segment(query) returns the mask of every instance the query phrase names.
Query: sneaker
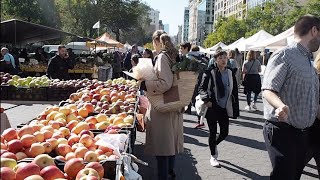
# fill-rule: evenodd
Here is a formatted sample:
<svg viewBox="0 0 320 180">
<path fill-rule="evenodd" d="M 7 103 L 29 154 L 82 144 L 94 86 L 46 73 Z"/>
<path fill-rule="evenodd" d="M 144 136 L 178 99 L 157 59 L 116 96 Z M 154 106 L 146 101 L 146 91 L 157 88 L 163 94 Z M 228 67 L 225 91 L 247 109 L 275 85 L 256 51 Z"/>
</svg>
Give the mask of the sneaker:
<svg viewBox="0 0 320 180">
<path fill-rule="evenodd" d="M 197 129 L 206 127 L 205 126 L 204 123 L 200 124 L 199 123 L 193 128 Z"/>
<path fill-rule="evenodd" d="M 211 166 L 216 167 L 220 167 L 220 165 L 218 161 L 215 157 L 211 156 L 210 161 Z"/>
<path fill-rule="evenodd" d="M 246 111 L 251 112 L 252 110 L 252 108 L 251 107 L 247 105 L 245 108 Z"/>
<path fill-rule="evenodd" d="M 255 103 L 252 103 L 251 108 L 255 110 L 257 110 L 257 107 Z"/>
</svg>

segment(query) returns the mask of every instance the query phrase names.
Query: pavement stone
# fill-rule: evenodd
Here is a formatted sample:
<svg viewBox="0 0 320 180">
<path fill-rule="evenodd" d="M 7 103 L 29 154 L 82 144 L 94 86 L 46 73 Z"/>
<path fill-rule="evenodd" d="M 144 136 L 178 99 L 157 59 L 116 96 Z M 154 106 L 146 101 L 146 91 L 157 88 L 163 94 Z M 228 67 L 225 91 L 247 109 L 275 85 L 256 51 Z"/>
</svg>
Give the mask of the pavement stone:
<svg viewBox="0 0 320 180">
<path fill-rule="evenodd" d="M 240 102 L 241 116 L 237 119 L 230 119 L 230 125 L 229 136 L 218 146 L 219 154 L 219 158 L 222 168 L 217 168 L 211 167 L 209 163 L 210 153 L 208 145 L 208 136 L 209 132 L 207 126 L 203 129 L 193 129 L 197 119 L 194 115 L 184 115 L 184 122 L 185 152 L 176 157 L 176 168 L 177 180 L 239 180 L 249 179 L 260 180 L 267 180 L 271 169 L 271 165 L 266 151 L 262 133 L 262 129 L 264 121 L 262 115 L 263 106 L 260 98 L 257 105 L 258 111 L 250 113 L 244 111 L 245 104 L 245 98 L 243 94 L 240 94 Z M 45 104 L 45 102 L 32 104 L 32 103 L 25 104 L 9 102 L 11 103 L 1 103 L 1 107 L 10 108 L 6 112 L 11 123 L 14 127 L 18 124 L 27 122 L 39 114 L 47 106 L 52 103 Z M 134 150 L 134 154 L 140 159 L 149 163 L 149 166 L 139 165 L 139 172 L 143 177 L 144 180 L 156 180 L 156 162 L 154 157 L 147 156 L 144 152 L 145 133 L 138 132 Z M 315 162 L 312 160 L 303 171 L 305 171 L 301 179 L 306 180 L 318 179 L 318 174 L 316 170 Z"/>
</svg>

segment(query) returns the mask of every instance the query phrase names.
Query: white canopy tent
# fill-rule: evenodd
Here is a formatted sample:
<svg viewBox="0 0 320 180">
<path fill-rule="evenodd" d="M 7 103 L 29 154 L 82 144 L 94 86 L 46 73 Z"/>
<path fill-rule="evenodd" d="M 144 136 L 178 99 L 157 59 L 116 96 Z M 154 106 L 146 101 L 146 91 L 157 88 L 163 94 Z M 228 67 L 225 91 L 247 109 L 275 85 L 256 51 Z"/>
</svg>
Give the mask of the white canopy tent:
<svg viewBox="0 0 320 180">
<path fill-rule="evenodd" d="M 220 47 L 223 48 L 227 46 L 228 45 L 226 45 L 222 42 L 218 42 L 217 44 L 211 47 L 206 49 L 206 53 L 210 54 L 214 54 L 216 50 Z"/>
<path fill-rule="evenodd" d="M 234 50 L 236 47 L 236 45 L 246 40 L 244 37 L 241 37 L 241 38 L 229 45 L 223 48 L 225 50 Z"/>
<path fill-rule="evenodd" d="M 274 38 L 266 39 L 266 40 L 256 44 L 248 48 L 254 50 L 259 50 L 268 49 L 275 50 L 286 46 L 292 42 L 294 38 L 294 27 L 292 27 L 287 30 L 273 37 Z"/>
<path fill-rule="evenodd" d="M 129 43 L 125 43 L 124 46 L 125 49 L 127 50 L 132 49 L 132 47 Z"/>
<path fill-rule="evenodd" d="M 252 46 L 258 43 L 260 43 L 266 40 L 274 37 L 274 36 L 270 34 L 263 30 L 260 30 L 260 31 L 243 41 L 239 43 L 235 46 L 236 49 L 237 47 L 239 51 L 248 51 L 250 46 Z"/>
</svg>

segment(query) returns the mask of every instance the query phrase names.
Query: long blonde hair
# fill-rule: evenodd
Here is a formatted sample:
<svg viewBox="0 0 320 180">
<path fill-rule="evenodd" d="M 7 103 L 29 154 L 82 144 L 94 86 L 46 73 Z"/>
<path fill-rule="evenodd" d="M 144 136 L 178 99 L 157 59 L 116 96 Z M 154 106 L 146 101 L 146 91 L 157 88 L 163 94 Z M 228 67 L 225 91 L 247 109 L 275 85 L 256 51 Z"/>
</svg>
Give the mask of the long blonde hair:
<svg viewBox="0 0 320 180">
<path fill-rule="evenodd" d="M 161 46 L 161 49 L 166 51 L 171 58 L 171 59 L 175 61 L 176 57 L 177 57 L 178 53 L 177 49 L 175 48 L 172 42 L 170 37 L 165 31 L 161 30 L 158 30 L 154 32 L 152 39 L 157 41 L 160 42 Z"/>
<path fill-rule="evenodd" d="M 314 64 L 315 67 L 319 75 L 320 73 L 320 52 L 319 52 L 315 59 Z"/>
<path fill-rule="evenodd" d="M 246 59 L 249 61 L 255 60 L 256 56 L 255 58 L 255 51 L 251 50 L 250 50 L 247 55 Z"/>
</svg>

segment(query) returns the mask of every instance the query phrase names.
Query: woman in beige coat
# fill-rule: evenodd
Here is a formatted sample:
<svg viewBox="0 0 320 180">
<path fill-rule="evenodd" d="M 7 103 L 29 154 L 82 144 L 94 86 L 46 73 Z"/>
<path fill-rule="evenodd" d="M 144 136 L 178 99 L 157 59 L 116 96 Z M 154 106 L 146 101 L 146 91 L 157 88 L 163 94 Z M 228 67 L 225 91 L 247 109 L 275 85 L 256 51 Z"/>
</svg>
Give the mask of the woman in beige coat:
<svg viewBox="0 0 320 180">
<path fill-rule="evenodd" d="M 183 116 L 182 112 L 174 112 L 162 113 L 155 110 L 150 103 L 146 114 L 147 122 L 145 152 L 156 157 L 158 166 L 158 180 L 166 180 L 175 177 L 174 168 L 176 154 L 183 152 Z M 153 33 L 153 45 L 158 55 L 155 57 L 154 64 L 155 62 L 154 69 L 157 76 L 157 80 L 147 81 L 142 81 L 141 86 L 147 93 L 150 96 L 164 93 L 170 89 L 173 83 L 173 72 L 171 71 L 171 67 L 175 61 L 177 55 L 177 51 L 174 47 L 169 36 L 164 31 L 160 30 Z"/>
</svg>

